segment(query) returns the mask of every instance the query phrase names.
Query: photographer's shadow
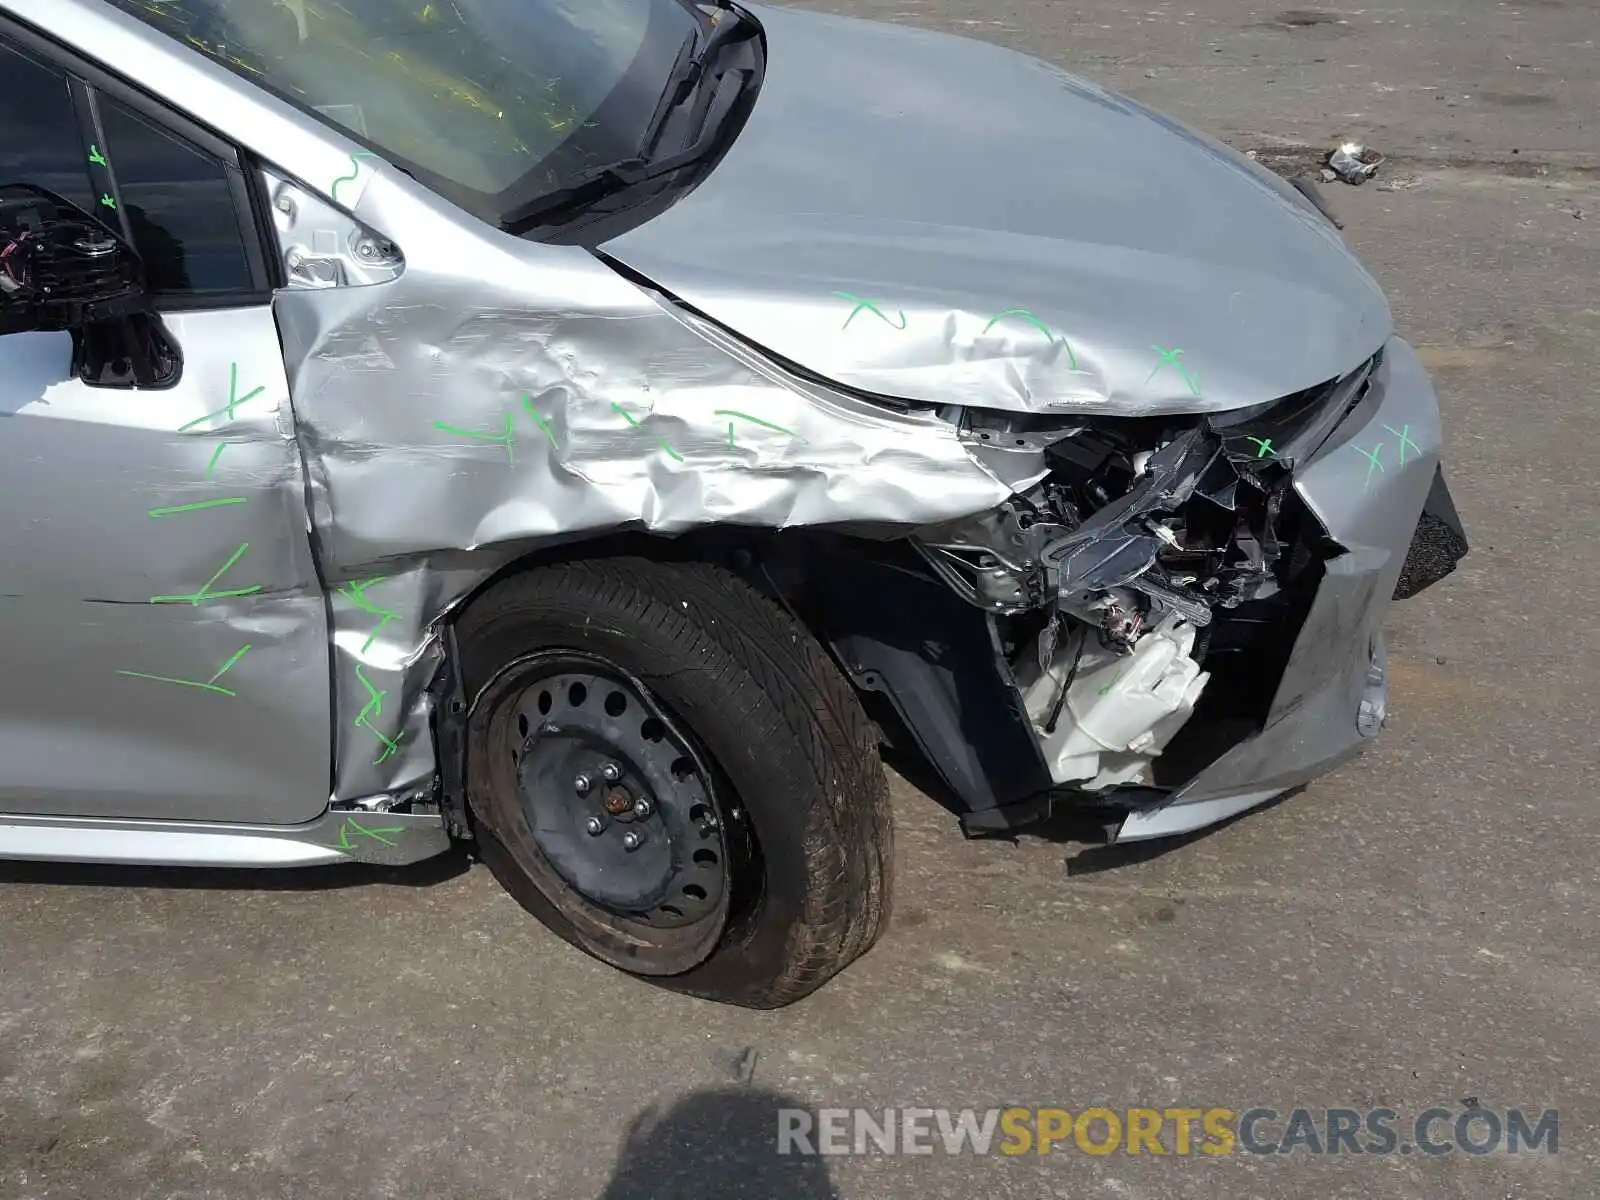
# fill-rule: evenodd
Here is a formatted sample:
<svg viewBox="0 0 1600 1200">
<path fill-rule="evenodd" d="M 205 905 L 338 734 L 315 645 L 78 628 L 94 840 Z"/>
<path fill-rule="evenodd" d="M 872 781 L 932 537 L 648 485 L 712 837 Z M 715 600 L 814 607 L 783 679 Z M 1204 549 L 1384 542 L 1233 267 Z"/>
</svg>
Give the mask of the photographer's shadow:
<svg viewBox="0 0 1600 1200">
<path fill-rule="evenodd" d="M 649 1107 L 634 1119 L 620 1147 L 616 1167 L 599 1200 L 838 1200 L 825 1159 L 815 1155 L 779 1153 L 780 1112 L 810 1110 L 798 1101 L 756 1088 L 729 1086 L 690 1094 L 664 1108 Z"/>
</svg>

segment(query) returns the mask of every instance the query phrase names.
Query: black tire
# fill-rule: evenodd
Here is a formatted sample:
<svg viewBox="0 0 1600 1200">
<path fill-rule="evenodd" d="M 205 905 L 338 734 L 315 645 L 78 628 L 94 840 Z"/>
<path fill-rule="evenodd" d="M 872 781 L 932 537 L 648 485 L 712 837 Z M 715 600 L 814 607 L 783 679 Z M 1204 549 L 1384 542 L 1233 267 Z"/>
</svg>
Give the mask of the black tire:
<svg viewBox="0 0 1600 1200">
<path fill-rule="evenodd" d="M 593 956 L 673 990 L 746 1007 L 777 1008 L 809 995 L 872 946 L 886 923 L 890 907 L 892 831 L 886 780 L 872 729 L 848 683 L 804 625 L 730 572 L 704 564 L 621 557 L 558 563 L 505 578 L 473 602 L 456 624 L 462 674 L 471 706 L 468 723 L 468 794 L 483 858 L 508 892 L 559 936 Z M 556 649 L 594 656 L 623 671 L 683 732 L 712 781 L 732 875 L 725 911 L 697 946 L 685 930 L 676 939 L 583 896 L 543 855 L 527 815 L 505 747 L 492 733 L 522 661 Z"/>
</svg>

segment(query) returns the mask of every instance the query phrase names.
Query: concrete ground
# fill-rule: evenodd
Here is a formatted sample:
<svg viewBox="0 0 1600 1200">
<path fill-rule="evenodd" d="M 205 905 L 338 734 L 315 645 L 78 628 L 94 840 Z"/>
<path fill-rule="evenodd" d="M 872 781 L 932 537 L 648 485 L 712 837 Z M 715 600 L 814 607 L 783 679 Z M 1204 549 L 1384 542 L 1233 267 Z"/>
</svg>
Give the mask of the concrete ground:
<svg viewBox="0 0 1600 1200">
<path fill-rule="evenodd" d="M 1310 153 L 1354 133 L 1391 156 L 1379 183 L 1326 189 L 1355 245 L 1390 292 L 1400 330 L 1424 349 L 1445 406 L 1451 481 L 1475 546 L 1458 574 L 1392 613 L 1392 724 L 1375 751 L 1293 799 L 1185 844 L 1111 858 L 1055 841 L 966 843 L 933 803 L 897 783 L 899 893 L 894 925 L 870 956 L 810 1001 L 777 1014 L 730 1010 L 661 993 L 572 952 L 520 911 L 482 869 L 232 877 L 8 866 L 0 880 L 0 1195 L 10 1198 L 549 1197 L 885 1197 L 1580 1197 L 1600 1195 L 1600 898 L 1595 695 L 1600 689 L 1600 621 L 1596 615 L 1600 374 L 1600 25 L 1593 0 L 1396 0 L 1355 9 L 1282 11 L 1228 0 L 1137 7 L 1100 0 L 836 0 L 839 10 L 988 37 L 1054 59 L 1245 147 Z M 806 1106 L 1317 1107 L 1560 1107 L 1559 1155 L 1163 1158 L 1086 1156 L 779 1159 L 773 1152 L 776 1105 Z"/>
</svg>

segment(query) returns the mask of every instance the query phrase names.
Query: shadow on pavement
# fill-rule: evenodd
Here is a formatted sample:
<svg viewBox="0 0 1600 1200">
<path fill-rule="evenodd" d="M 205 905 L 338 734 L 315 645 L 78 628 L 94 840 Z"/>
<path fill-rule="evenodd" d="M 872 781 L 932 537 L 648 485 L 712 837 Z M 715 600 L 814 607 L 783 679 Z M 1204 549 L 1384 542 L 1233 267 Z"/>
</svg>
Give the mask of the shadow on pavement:
<svg viewBox="0 0 1600 1200">
<path fill-rule="evenodd" d="M 372 886 L 428 887 L 462 875 L 471 867 L 469 856 L 460 847 L 453 847 L 446 852 L 403 868 L 353 862 L 346 864 L 293 868 L 252 868 L 246 869 L 142 866 L 60 862 L 0 861 L 0 883 L 23 883 L 89 887 L 282 891 L 313 891 Z"/>
<path fill-rule="evenodd" d="M 763 1200 L 839 1200 L 824 1157 L 778 1153 L 780 1111 L 791 1110 L 808 1114 L 807 1128 L 815 1128 L 815 1114 L 796 1100 L 756 1088 L 729 1086 L 693 1093 L 664 1108 L 649 1107 L 634 1119 L 621 1144 L 614 1173 L 599 1200 L 719 1200 L 736 1197 L 759 1197 Z"/>
</svg>

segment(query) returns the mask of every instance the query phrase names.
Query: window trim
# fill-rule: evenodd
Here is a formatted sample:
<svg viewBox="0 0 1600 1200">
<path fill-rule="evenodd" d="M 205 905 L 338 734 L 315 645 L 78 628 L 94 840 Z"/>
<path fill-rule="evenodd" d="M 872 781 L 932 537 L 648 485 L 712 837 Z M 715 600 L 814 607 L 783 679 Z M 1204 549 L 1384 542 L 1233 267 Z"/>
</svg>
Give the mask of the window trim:
<svg viewBox="0 0 1600 1200">
<path fill-rule="evenodd" d="M 249 156 L 227 138 L 197 122 L 136 85 L 7 14 L 0 14 L 0 40 L 7 40 L 28 55 L 66 74 L 79 121 L 80 150 L 85 154 L 101 127 L 98 98 L 101 93 L 164 131 L 189 142 L 221 163 L 234 206 L 234 217 L 251 279 L 250 289 L 202 294 L 169 294 L 150 297 L 157 312 L 203 311 L 270 304 L 279 279 L 275 254 L 269 257 L 263 249 L 271 225 L 259 187 L 259 174 Z M 126 240 L 132 241 L 118 194 L 118 223 Z M 108 168 L 115 188 L 115 167 Z"/>
</svg>

